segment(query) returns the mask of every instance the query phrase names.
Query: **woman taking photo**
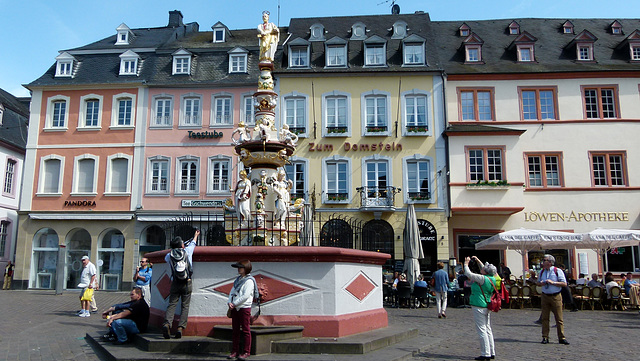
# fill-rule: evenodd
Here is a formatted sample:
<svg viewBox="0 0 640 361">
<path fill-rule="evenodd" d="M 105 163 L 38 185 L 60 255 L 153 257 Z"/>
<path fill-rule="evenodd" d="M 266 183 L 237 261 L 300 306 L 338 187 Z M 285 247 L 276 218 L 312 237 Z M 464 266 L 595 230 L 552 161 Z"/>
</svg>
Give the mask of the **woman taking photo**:
<svg viewBox="0 0 640 361">
<path fill-rule="evenodd" d="M 489 360 L 495 358 L 495 353 L 494 340 L 490 323 L 490 312 L 487 307 L 496 283 L 495 275 L 497 270 L 495 266 L 489 263 L 483 264 L 476 256 L 471 257 L 466 257 L 464 265 L 465 274 L 472 282 L 470 300 L 476 328 L 480 340 L 482 355 L 474 359 L 477 360 Z M 473 268 L 479 269 L 480 274 L 472 272 L 469 264 L 472 258 L 475 264 L 472 264 Z"/>
<path fill-rule="evenodd" d="M 250 260 L 243 260 L 231 265 L 238 270 L 238 276 L 234 282 L 233 287 L 229 295 L 228 304 L 230 314 L 231 312 L 232 326 L 232 353 L 226 358 L 244 361 L 249 357 L 251 348 L 251 336 L 250 329 L 251 307 L 257 287 L 255 279 L 250 274 L 252 267 Z M 240 339 L 243 338 L 243 349 L 240 353 Z"/>
</svg>

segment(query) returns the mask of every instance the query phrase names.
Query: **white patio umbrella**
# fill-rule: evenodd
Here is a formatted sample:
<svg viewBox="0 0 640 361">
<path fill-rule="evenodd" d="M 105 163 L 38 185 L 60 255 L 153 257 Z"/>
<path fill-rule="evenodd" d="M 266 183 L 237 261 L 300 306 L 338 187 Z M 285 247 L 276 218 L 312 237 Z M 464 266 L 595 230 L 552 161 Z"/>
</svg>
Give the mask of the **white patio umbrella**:
<svg viewBox="0 0 640 361">
<path fill-rule="evenodd" d="M 412 289 L 415 282 L 420 272 L 420 266 L 418 260 L 424 258 L 423 248 L 420 240 L 420 236 L 415 209 L 413 204 L 409 204 L 405 221 L 405 227 L 403 233 L 403 242 L 405 258 L 403 273 L 404 271 L 407 275 L 407 280 L 410 284 Z"/>
<path fill-rule="evenodd" d="M 521 228 L 519 229 L 502 232 L 480 242 L 475 245 L 476 250 L 505 250 L 510 249 L 516 251 L 522 256 L 523 268 L 523 284 L 526 270 L 527 253 L 532 250 L 537 250 L 557 248 L 573 248 L 582 238 L 582 234 L 577 234 L 557 231 L 537 230 Z"/>
<path fill-rule="evenodd" d="M 619 247 L 634 246 L 638 245 L 640 242 L 640 231 L 636 230 L 630 230 L 608 229 L 598 228 L 590 232 L 583 234 L 583 240 L 575 247 L 582 248 L 588 248 L 597 252 L 600 257 L 613 248 Z"/>
</svg>

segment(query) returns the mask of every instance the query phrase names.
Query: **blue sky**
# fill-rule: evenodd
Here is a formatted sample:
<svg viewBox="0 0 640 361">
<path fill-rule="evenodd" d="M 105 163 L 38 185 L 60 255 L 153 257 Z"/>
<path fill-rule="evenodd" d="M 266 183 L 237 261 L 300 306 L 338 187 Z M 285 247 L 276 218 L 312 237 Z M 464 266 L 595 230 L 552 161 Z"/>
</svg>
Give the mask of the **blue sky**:
<svg viewBox="0 0 640 361">
<path fill-rule="evenodd" d="M 271 20 L 277 23 L 278 3 L 280 3 L 280 26 L 286 26 L 292 17 L 339 16 L 389 14 L 391 2 L 383 0 L 331 0 L 315 1 L 293 0 L 187 0 L 179 1 L 157 0 L 148 1 L 114 0 L 104 1 L 82 0 L 0 0 L 0 13 L 3 19 L 2 34 L 0 38 L 0 88 L 18 96 L 29 96 L 29 91 L 21 86 L 38 78 L 54 63 L 59 51 L 84 45 L 115 34 L 115 28 L 124 22 L 131 28 L 158 27 L 165 26 L 168 20 L 168 11 L 177 9 L 183 13 L 185 22 L 198 22 L 201 30 L 208 30 L 219 20 L 232 29 L 254 28 L 261 20 L 261 12 L 268 9 L 271 13 Z M 463 0 L 439 1 L 395 0 L 401 9 L 401 13 L 412 13 L 419 10 L 428 12 L 433 21 L 457 20 L 508 19 L 534 17 L 567 19 L 572 18 L 640 18 L 640 0 L 622 0 L 611 3 L 600 0 L 567 1 L 549 0 Z"/>
</svg>

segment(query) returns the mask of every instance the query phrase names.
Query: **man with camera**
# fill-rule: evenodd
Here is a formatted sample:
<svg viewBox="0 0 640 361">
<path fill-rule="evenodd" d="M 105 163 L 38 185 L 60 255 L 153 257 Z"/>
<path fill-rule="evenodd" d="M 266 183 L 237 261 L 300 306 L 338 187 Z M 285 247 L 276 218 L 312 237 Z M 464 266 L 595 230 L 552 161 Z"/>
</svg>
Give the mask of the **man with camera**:
<svg viewBox="0 0 640 361">
<path fill-rule="evenodd" d="M 542 287 L 541 303 L 542 313 L 542 344 L 549 344 L 549 321 L 550 313 L 553 313 L 556 323 L 558 339 L 560 344 L 570 345 L 564 334 L 563 311 L 563 305 L 561 291 L 567 284 L 564 272 L 554 267 L 555 259 L 552 255 L 545 254 L 543 258 L 543 268 L 540 272 L 537 284 Z"/>
<path fill-rule="evenodd" d="M 140 266 L 136 268 L 136 272 L 133 278 L 136 284 L 136 286 L 141 288 L 143 293 L 143 298 L 150 307 L 150 299 L 151 295 L 150 290 L 150 286 L 152 275 L 152 270 L 149 262 L 147 258 L 142 258 L 140 262 Z"/>
</svg>

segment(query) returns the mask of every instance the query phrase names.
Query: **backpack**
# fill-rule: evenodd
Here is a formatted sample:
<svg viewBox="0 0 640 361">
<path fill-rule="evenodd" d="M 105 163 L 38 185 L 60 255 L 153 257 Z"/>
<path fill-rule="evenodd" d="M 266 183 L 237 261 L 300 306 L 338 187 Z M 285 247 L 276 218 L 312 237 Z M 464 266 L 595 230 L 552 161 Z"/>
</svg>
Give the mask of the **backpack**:
<svg viewBox="0 0 640 361">
<path fill-rule="evenodd" d="M 191 278 L 193 271 L 185 250 L 182 248 L 176 248 L 171 250 L 170 255 L 170 264 L 172 272 L 173 278 L 175 280 L 185 281 Z"/>
</svg>

